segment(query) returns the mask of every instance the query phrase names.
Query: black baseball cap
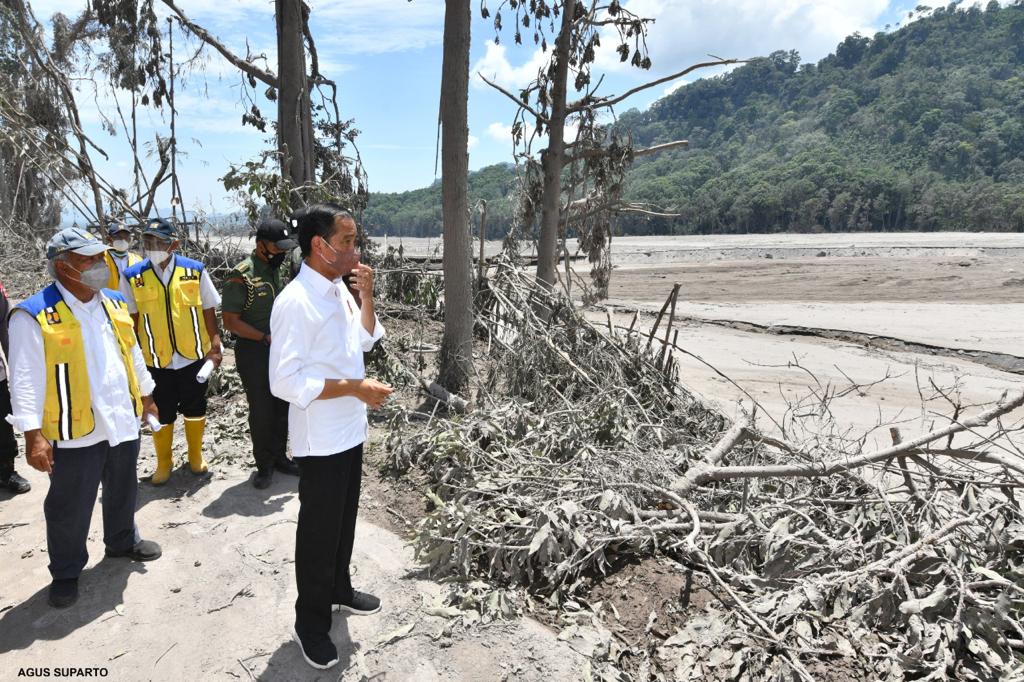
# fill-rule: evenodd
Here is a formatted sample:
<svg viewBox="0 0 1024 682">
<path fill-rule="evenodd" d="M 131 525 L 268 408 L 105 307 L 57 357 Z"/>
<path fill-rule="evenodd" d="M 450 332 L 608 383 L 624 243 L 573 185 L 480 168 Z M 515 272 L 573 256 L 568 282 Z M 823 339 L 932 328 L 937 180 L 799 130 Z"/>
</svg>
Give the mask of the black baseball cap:
<svg viewBox="0 0 1024 682">
<path fill-rule="evenodd" d="M 292 236 L 294 231 L 283 222 L 279 220 L 271 218 L 265 218 L 259 223 L 256 230 L 256 239 L 268 241 L 274 244 L 275 247 L 282 250 L 290 250 L 295 248 L 299 245 Z"/>
</svg>

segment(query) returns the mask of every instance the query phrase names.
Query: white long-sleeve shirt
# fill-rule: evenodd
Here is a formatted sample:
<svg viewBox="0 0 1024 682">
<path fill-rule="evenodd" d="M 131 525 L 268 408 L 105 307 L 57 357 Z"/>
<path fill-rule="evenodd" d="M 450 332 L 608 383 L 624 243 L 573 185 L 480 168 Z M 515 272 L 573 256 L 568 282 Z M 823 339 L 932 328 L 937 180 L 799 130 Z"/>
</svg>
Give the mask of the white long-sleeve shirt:
<svg viewBox="0 0 1024 682">
<path fill-rule="evenodd" d="M 204 310 L 215 308 L 221 303 L 221 298 L 214 285 L 208 272 L 204 267 L 200 279 L 200 299 Z M 119 285 L 120 292 L 125 298 L 130 314 L 137 314 L 138 310 L 131 284 L 122 275 Z M 166 288 L 174 271 L 176 254 L 172 254 L 163 269 L 153 263 L 153 269 Z M 165 369 L 177 370 L 190 365 L 197 361 L 186 358 L 178 353 L 174 352 L 170 363 Z"/>
<path fill-rule="evenodd" d="M 384 334 L 384 329 L 376 318 L 373 335 L 362 326 L 360 309 L 344 284 L 331 282 L 304 263 L 296 276 L 275 300 L 271 317 L 271 339 L 269 373 L 271 393 L 289 403 L 289 435 L 294 456 L 322 456 L 340 453 L 364 442 L 368 433 L 366 404 L 357 398 L 349 396 L 321 400 L 317 399 L 328 379 L 365 379 L 363 353 L 369 351 Z"/>
<path fill-rule="evenodd" d="M 95 427 L 93 432 L 82 437 L 60 442 L 61 449 L 86 447 L 105 441 L 112 445 L 138 439 L 140 425 L 128 388 L 127 374 L 113 327 L 98 294 L 85 304 L 58 283 L 58 290 L 81 327 Z M 43 337 L 39 322 L 23 309 L 15 309 L 10 319 L 10 385 L 13 413 L 7 420 L 16 430 L 24 432 L 41 428 L 46 389 L 46 369 Z M 136 342 L 131 349 L 132 359 L 141 395 L 150 395 L 155 385 L 145 364 L 139 347 Z"/>
</svg>

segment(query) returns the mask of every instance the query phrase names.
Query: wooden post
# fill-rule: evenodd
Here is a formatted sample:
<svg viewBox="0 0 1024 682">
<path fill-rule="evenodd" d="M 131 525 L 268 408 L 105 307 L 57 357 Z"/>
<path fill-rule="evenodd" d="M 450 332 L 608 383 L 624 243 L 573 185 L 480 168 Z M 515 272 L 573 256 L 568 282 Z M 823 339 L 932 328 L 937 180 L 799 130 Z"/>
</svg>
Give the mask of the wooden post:
<svg viewBox="0 0 1024 682">
<path fill-rule="evenodd" d="M 480 230 L 480 245 L 479 250 L 478 273 L 477 287 L 478 291 L 482 289 L 484 280 L 485 270 L 485 263 L 484 256 L 485 250 L 486 224 L 487 204 L 486 200 L 480 200 L 481 211 L 479 232 Z"/>
<path fill-rule="evenodd" d="M 680 283 L 676 283 L 673 288 L 658 314 L 655 322 L 648 336 L 648 339 L 645 350 L 650 350 L 654 338 L 660 325 L 662 318 L 669 306 L 674 300 L 680 287 Z"/>
<path fill-rule="evenodd" d="M 671 306 L 667 322 L 660 364 L 664 365 L 665 359 L 669 350 L 669 339 L 673 324 L 678 294 L 681 285 L 677 282 L 674 286 L 671 299 Z"/>
<path fill-rule="evenodd" d="M 897 457 L 898 464 L 902 474 L 905 483 L 911 496 L 920 504 L 921 499 L 906 464 L 906 457 L 901 455 Z M 890 434 L 893 445 L 899 445 L 902 441 L 900 430 L 896 427 L 889 427 Z"/>
<path fill-rule="evenodd" d="M 627 338 L 632 334 L 635 327 L 639 319 L 640 312 L 637 308 L 633 317 L 630 325 L 627 332 Z"/>
</svg>

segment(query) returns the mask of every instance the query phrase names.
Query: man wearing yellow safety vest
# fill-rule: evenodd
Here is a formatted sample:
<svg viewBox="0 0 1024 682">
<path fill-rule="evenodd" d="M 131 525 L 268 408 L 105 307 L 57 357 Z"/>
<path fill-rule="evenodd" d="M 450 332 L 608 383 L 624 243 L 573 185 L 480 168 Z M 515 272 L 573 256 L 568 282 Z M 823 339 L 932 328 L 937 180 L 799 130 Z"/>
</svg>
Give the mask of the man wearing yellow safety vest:
<svg viewBox="0 0 1024 682">
<path fill-rule="evenodd" d="M 26 460 L 32 467 L 49 474 L 49 489 L 44 502 L 49 566 L 52 578 L 48 603 L 57 608 L 69 607 L 78 599 L 78 578 L 88 559 L 87 538 L 98 487 L 102 481 L 103 537 L 107 557 L 122 557 L 145 562 L 161 556 L 159 544 L 141 539 L 135 521 L 140 418 L 155 418 L 157 408 L 151 395 L 154 384 L 142 358 L 125 301 L 120 293 L 104 289 L 108 273 L 102 257 L 106 247 L 91 234 L 76 227 L 59 231 L 47 244 L 48 270 L 54 282 L 16 307 L 10 318 L 10 384 L 13 411 L 8 421 L 25 435 Z"/>
<path fill-rule="evenodd" d="M 119 221 L 108 224 L 106 239 L 109 248 L 104 255 L 104 259 L 109 272 L 109 277 L 106 288 L 116 291 L 120 290 L 120 282 L 125 269 L 142 261 L 142 257 L 131 251 L 132 232 L 125 223 Z"/>
<path fill-rule="evenodd" d="M 217 367 L 222 359 L 222 348 L 215 310 L 221 300 L 203 263 L 173 253 L 179 245 L 174 229 L 165 219 L 150 219 L 143 230 L 142 241 L 146 259 L 126 269 L 121 282 L 121 289 L 133 318 L 145 363 L 156 382 L 154 397 L 159 413 L 160 423 L 168 426 L 153 433 L 157 464 L 150 481 L 154 485 L 163 485 L 170 477 L 172 466 L 173 425 L 179 412 L 184 417 L 189 465 L 193 474 L 204 474 L 209 470 L 201 452 L 207 407 L 205 379 L 197 376 L 208 359 Z"/>
</svg>

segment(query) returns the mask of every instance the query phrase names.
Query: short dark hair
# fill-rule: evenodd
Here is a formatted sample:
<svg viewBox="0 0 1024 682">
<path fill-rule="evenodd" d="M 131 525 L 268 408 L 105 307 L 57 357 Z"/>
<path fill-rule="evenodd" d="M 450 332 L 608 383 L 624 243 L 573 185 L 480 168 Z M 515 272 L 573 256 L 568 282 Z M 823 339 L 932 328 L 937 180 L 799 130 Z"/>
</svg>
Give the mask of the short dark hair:
<svg viewBox="0 0 1024 682">
<path fill-rule="evenodd" d="M 334 234 L 336 222 L 338 218 L 355 222 L 353 216 L 345 209 L 336 203 L 324 202 L 299 209 L 292 214 L 293 225 L 297 226 L 299 247 L 303 258 L 307 258 L 311 253 L 311 247 L 313 236 L 319 236 L 326 241 Z"/>
</svg>

